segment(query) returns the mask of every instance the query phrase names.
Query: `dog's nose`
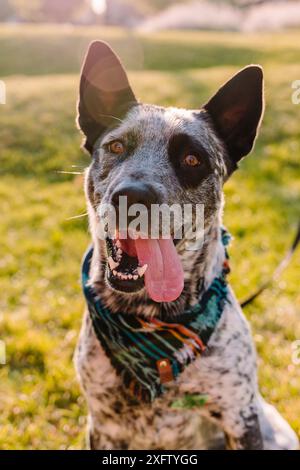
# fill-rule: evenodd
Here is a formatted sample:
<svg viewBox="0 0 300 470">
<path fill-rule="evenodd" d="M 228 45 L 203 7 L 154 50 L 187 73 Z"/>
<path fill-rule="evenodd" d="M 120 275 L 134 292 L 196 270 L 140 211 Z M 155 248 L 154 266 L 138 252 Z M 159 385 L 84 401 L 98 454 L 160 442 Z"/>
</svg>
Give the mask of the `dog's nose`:
<svg viewBox="0 0 300 470">
<path fill-rule="evenodd" d="M 158 204 L 159 202 L 158 196 L 155 191 L 151 186 L 141 182 L 134 182 L 130 183 L 125 183 L 121 186 L 116 189 L 112 195 L 112 202 L 115 207 L 119 209 L 120 199 L 121 196 L 127 196 L 127 204 L 128 208 L 134 204 L 143 204 L 146 208 L 150 210 L 152 204 Z"/>
</svg>

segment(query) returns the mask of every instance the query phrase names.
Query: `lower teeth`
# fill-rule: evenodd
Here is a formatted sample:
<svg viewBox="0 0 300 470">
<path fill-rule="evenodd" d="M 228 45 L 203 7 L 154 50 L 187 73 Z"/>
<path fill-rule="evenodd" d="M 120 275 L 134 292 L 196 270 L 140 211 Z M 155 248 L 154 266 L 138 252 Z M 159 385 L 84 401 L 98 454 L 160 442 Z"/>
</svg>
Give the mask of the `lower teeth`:
<svg viewBox="0 0 300 470">
<path fill-rule="evenodd" d="M 141 267 L 139 265 L 135 271 L 135 273 L 131 274 L 121 273 L 123 272 L 116 271 L 116 269 L 112 269 L 112 264 L 113 266 L 113 267 L 117 267 L 119 263 L 111 263 L 111 259 L 108 260 L 113 276 L 118 277 L 118 278 L 124 280 L 136 280 L 143 277 L 144 274 L 148 266 L 146 265 L 145 265 Z"/>
<path fill-rule="evenodd" d="M 122 257 L 123 252 L 121 248 L 121 244 L 119 240 L 117 240 L 115 244 L 117 249 L 115 255 L 117 261 L 114 260 L 112 256 L 108 256 L 108 263 L 111 271 L 114 276 L 122 280 L 138 280 L 138 279 L 143 277 L 146 271 L 148 266 L 146 264 L 142 266 L 138 266 L 133 272 L 132 274 L 127 274 L 116 270 L 120 264 Z"/>
</svg>

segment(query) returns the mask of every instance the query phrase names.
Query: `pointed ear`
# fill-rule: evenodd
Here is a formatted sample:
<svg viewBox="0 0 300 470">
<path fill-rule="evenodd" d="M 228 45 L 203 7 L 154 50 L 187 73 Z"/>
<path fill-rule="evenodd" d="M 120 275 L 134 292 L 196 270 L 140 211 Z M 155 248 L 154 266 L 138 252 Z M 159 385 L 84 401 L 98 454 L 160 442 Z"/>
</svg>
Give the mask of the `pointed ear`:
<svg viewBox="0 0 300 470">
<path fill-rule="evenodd" d="M 261 67 L 256 65 L 252 65 L 243 69 L 224 85 L 220 89 L 210 100 L 204 107 L 210 116 L 217 132 L 224 142 L 228 151 L 230 159 L 228 171 L 230 173 L 236 169 L 238 161 L 252 150 L 253 145 L 262 116 L 264 107 L 263 86 L 263 72 Z"/>
<path fill-rule="evenodd" d="M 136 99 L 133 92 L 130 87 L 126 73 L 118 57 L 106 43 L 100 41 L 96 41 L 91 43 L 84 61 L 81 73 L 78 109 L 78 124 L 80 128 L 86 136 L 84 146 L 91 154 L 96 141 L 105 130 L 113 125 L 118 123 L 130 108 L 137 103 Z"/>
</svg>

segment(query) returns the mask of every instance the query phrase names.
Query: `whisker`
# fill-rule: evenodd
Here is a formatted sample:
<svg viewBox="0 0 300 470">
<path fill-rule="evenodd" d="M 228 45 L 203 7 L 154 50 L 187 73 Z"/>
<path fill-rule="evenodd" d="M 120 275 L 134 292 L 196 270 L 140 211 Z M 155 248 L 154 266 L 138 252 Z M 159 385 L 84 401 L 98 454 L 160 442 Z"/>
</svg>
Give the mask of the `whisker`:
<svg viewBox="0 0 300 470">
<path fill-rule="evenodd" d="M 81 175 L 84 173 L 82 172 L 78 172 L 74 171 L 70 172 L 71 171 L 65 171 L 57 170 L 56 173 L 65 174 Z"/>
<path fill-rule="evenodd" d="M 80 218 L 84 217 L 88 215 L 87 211 L 86 213 L 81 214 L 67 218 L 66 220 L 71 220 Z"/>
</svg>

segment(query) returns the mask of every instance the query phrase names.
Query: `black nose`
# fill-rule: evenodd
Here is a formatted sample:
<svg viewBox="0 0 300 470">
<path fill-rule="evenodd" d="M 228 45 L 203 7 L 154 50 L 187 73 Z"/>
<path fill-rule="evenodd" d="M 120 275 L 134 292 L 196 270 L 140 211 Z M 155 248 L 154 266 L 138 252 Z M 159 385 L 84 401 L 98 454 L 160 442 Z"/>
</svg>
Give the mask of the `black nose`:
<svg viewBox="0 0 300 470">
<path fill-rule="evenodd" d="M 115 207 L 118 208 L 120 203 L 120 196 L 127 196 L 127 205 L 128 209 L 132 204 L 143 204 L 146 208 L 150 210 L 152 204 L 159 204 L 158 196 L 153 188 L 145 183 L 139 182 L 127 182 L 116 188 L 116 189 L 112 195 L 112 202 Z"/>
</svg>

